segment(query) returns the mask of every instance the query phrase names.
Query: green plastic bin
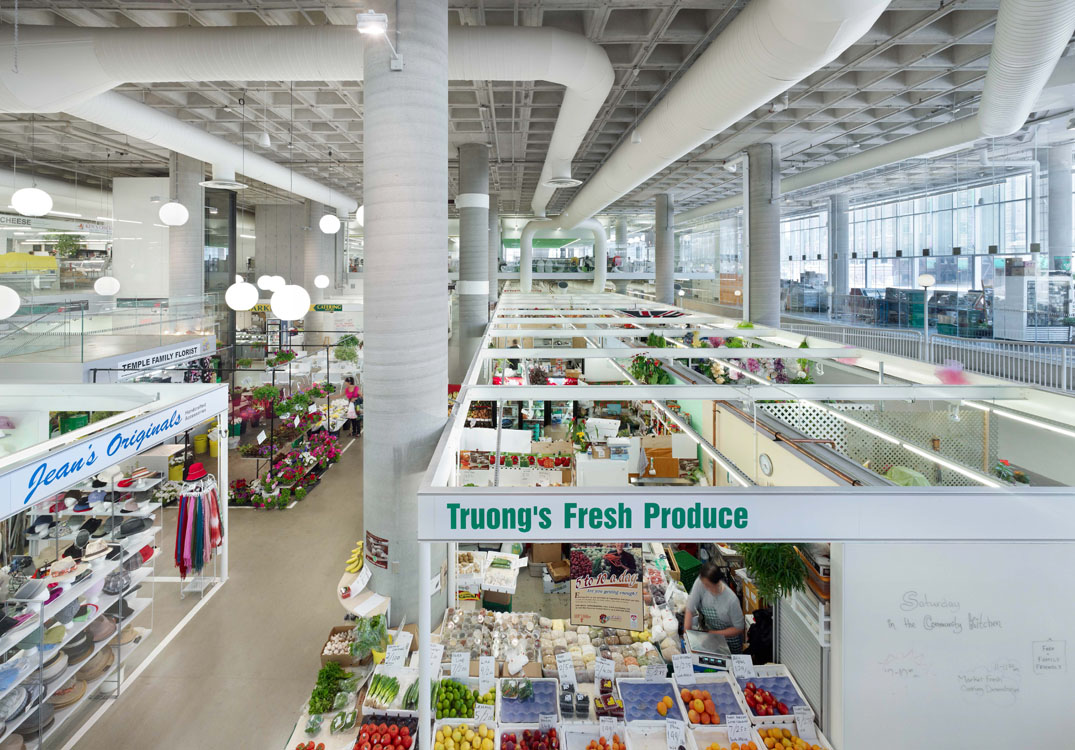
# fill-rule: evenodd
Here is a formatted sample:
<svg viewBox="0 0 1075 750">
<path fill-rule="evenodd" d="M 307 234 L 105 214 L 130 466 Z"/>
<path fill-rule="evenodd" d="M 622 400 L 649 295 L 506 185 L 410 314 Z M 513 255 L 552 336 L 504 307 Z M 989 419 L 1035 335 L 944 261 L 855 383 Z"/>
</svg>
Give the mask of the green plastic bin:
<svg viewBox="0 0 1075 750">
<path fill-rule="evenodd" d="M 687 592 L 690 592 L 700 570 L 702 562 L 688 552 L 680 550 L 674 553 L 675 560 L 680 571 L 680 580 Z"/>
</svg>

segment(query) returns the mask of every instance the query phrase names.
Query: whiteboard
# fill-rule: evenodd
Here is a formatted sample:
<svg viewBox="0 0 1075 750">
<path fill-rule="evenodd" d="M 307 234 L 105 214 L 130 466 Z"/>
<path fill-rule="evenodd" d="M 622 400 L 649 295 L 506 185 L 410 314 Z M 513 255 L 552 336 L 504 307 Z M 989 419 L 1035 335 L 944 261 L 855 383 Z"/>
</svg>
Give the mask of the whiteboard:
<svg viewBox="0 0 1075 750">
<path fill-rule="evenodd" d="M 841 601 L 843 749 L 902 750 L 909 748 L 1072 748 L 1072 710 L 1075 705 L 1075 678 L 1068 663 L 1075 645 L 1075 599 L 1071 584 L 1075 563 L 1075 544 L 873 544 L 844 544 Z"/>
</svg>

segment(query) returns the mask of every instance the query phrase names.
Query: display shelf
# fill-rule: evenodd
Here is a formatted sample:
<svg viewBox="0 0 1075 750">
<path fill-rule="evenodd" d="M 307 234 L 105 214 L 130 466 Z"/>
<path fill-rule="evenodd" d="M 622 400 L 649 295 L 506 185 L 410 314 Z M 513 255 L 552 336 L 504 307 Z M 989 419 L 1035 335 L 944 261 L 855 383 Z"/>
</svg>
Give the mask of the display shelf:
<svg viewBox="0 0 1075 750">
<path fill-rule="evenodd" d="M 153 489 L 165 480 L 164 475 L 154 478 L 147 482 L 138 481 L 127 487 L 120 487 L 115 480 L 107 482 L 105 488 L 93 488 L 92 484 L 92 480 L 80 482 L 69 489 L 88 493 L 97 490 L 102 490 L 106 492 L 122 493 L 129 492 L 144 492 Z"/>
<path fill-rule="evenodd" d="M 794 724 L 793 712 L 796 706 L 810 706 L 804 694 L 787 668 L 781 664 L 755 665 L 756 677 L 748 679 L 736 678 L 737 696 L 746 706 L 743 690 L 746 683 L 752 682 L 759 688 L 772 693 L 777 700 L 785 703 L 789 710 L 788 714 L 768 716 L 759 716 L 748 708 L 747 716 L 755 726 L 781 726 Z"/>
<path fill-rule="evenodd" d="M 103 502 L 91 507 L 90 511 L 80 512 L 69 510 L 51 514 L 55 517 L 81 517 L 110 516 L 115 515 L 122 518 L 128 518 L 155 514 L 163 505 L 158 502 L 151 502 L 136 512 L 123 513 L 121 509 L 123 503 L 115 502 Z"/>
</svg>

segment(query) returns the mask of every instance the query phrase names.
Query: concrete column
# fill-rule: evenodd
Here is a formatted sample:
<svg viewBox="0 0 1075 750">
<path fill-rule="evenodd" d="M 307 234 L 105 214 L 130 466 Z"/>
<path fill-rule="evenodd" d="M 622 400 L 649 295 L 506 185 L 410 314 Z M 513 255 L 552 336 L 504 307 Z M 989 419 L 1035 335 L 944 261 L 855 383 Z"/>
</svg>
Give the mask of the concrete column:
<svg viewBox="0 0 1075 750">
<path fill-rule="evenodd" d="M 306 257 L 305 246 L 308 227 L 320 233 L 315 219 L 311 225 L 311 206 L 304 204 L 256 204 L 255 209 L 255 275 L 281 275 L 287 283 L 305 285 L 306 277 Z M 262 299 L 268 299 L 269 293 L 262 290 Z"/>
<path fill-rule="evenodd" d="M 615 243 L 617 250 L 621 252 L 627 249 L 628 243 L 627 221 L 623 218 L 618 218 L 615 223 Z"/>
<path fill-rule="evenodd" d="M 471 362 L 488 321 L 489 273 L 489 173 L 488 146 L 478 143 L 469 143 L 459 146 L 459 192 L 456 199 L 456 206 L 459 212 L 460 252 L 459 280 L 456 287 L 459 295 L 461 356 L 465 367 Z"/>
<path fill-rule="evenodd" d="M 170 186 L 174 192 L 171 197 L 185 206 L 189 213 L 189 219 L 184 225 L 168 229 L 168 296 L 173 308 L 182 305 L 185 310 L 203 301 L 205 293 L 204 261 L 205 245 L 204 222 L 205 206 L 204 189 L 199 183 L 204 180 L 204 162 L 173 152 L 170 156 Z"/>
<path fill-rule="evenodd" d="M 1072 144 L 1068 143 L 1048 148 L 1048 231 L 1049 269 L 1070 270 L 1072 261 Z"/>
<path fill-rule="evenodd" d="M 364 441 L 364 522 L 366 534 L 380 538 L 387 546 L 387 568 L 372 566 L 371 590 L 391 597 L 392 621 L 418 622 L 419 580 L 439 574 L 447 556 L 443 545 L 433 545 L 429 568 L 420 569 L 416 534 L 418 506 L 416 492 L 446 421 L 449 304 L 444 235 L 448 220 L 448 0 L 399 0 L 397 18 L 389 20 L 389 35 L 397 31 L 404 69 L 391 72 L 389 45 L 371 37 L 364 46 L 364 125 L 365 275 L 364 420 L 369 439 Z M 440 622 L 445 604 L 444 587 L 433 599 L 432 622 Z"/>
<path fill-rule="evenodd" d="M 828 236 L 829 260 L 829 284 L 833 286 L 836 297 L 849 295 L 849 272 L 850 250 L 849 221 L 849 196 L 843 192 L 829 196 Z"/>
<path fill-rule="evenodd" d="M 668 192 L 656 195 L 655 238 L 655 294 L 657 302 L 670 305 L 675 303 L 674 279 L 674 204 L 672 196 Z"/>
<path fill-rule="evenodd" d="M 489 287 L 488 302 L 491 306 L 498 301 L 499 293 L 499 267 L 502 242 L 498 203 L 499 196 L 495 194 L 489 194 L 489 224 L 488 241 Z"/>
<path fill-rule="evenodd" d="M 748 147 L 749 171 L 748 185 L 749 215 L 748 281 L 749 287 L 749 320 L 760 325 L 778 326 L 780 321 L 780 205 L 779 170 L 780 156 L 779 147 L 768 142 Z"/>
<path fill-rule="evenodd" d="M 614 284 L 616 293 L 621 294 L 626 294 L 628 289 L 629 281 L 623 280 L 614 280 Z"/>
<path fill-rule="evenodd" d="M 322 203 L 307 200 L 304 205 L 303 238 L 303 258 L 304 266 L 302 279 L 300 283 L 309 292 L 313 305 L 324 301 L 326 290 L 319 289 L 314 284 L 315 277 L 322 274 L 335 281 L 334 265 L 336 236 L 346 231 L 342 226 L 337 234 L 328 235 L 322 232 L 319 227 L 319 221 L 326 211 Z M 331 314 L 311 312 L 305 318 L 305 329 L 314 333 L 306 336 L 305 340 L 308 345 L 320 345 L 331 326 Z"/>
</svg>

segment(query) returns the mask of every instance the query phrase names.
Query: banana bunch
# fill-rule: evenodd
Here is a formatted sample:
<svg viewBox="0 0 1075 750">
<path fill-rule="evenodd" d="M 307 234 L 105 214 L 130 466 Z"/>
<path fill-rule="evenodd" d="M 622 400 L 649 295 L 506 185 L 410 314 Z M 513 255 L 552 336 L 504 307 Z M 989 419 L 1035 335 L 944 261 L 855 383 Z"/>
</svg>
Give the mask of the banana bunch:
<svg viewBox="0 0 1075 750">
<path fill-rule="evenodd" d="M 364 541 L 357 541 L 355 550 L 353 548 L 351 555 L 345 563 L 345 568 L 347 573 L 355 574 L 361 571 L 364 561 L 363 549 L 364 545 Z"/>
</svg>

